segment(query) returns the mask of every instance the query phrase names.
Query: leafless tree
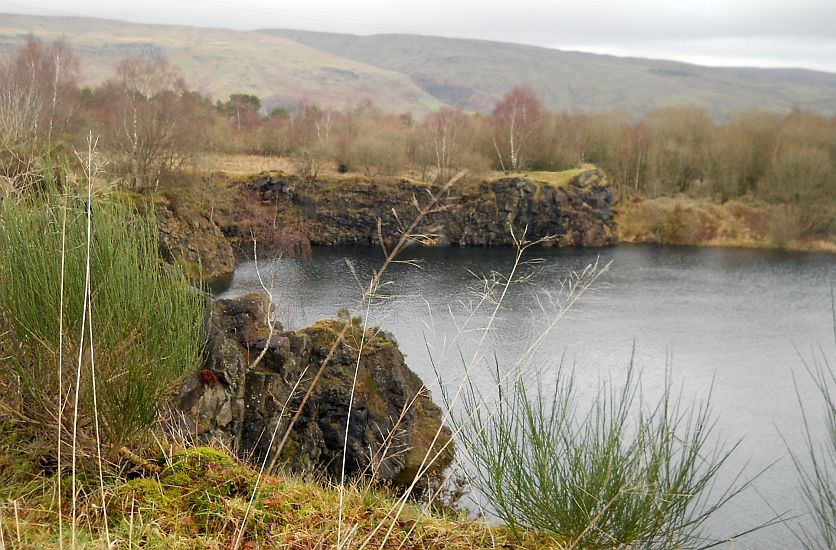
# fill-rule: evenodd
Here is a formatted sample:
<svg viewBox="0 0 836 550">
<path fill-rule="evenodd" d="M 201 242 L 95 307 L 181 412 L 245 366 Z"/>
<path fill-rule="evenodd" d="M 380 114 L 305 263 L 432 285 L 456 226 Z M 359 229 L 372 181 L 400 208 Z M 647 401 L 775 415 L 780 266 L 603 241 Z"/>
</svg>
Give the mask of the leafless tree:
<svg viewBox="0 0 836 550">
<path fill-rule="evenodd" d="M 423 124 L 423 128 L 427 134 L 435 156 L 437 173 L 436 177 L 438 181 L 449 179 L 455 166 L 456 160 L 465 146 L 469 131 L 469 117 L 460 110 L 445 107 L 427 116 Z"/>
<path fill-rule="evenodd" d="M 18 193 L 35 180 L 40 172 L 42 158 L 50 153 L 71 117 L 77 99 L 78 61 L 62 40 L 46 46 L 31 36 L 25 43 L 6 59 L 0 59 L 0 185 Z"/>
<path fill-rule="evenodd" d="M 134 188 L 158 187 L 162 179 L 170 175 L 189 159 L 196 139 L 193 122 L 195 110 L 198 106 L 177 70 L 162 59 L 128 58 L 117 66 L 117 78 L 97 90 L 97 116 L 104 129 L 106 138 L 105 145 L 116 165 L 126 172 L 127 186 Z"/>
<path fill-rule="evenodd" d="M 493 112 L 493 143 L 498 156 L 501 168 L 507 170 L 519 171 L 524 167 L 525 153 L 541 122 L 544 112 L 543 105 L 531 88 L 518 86 L 514 88 L 504 96 L 496 106 Z"/>
</svg>

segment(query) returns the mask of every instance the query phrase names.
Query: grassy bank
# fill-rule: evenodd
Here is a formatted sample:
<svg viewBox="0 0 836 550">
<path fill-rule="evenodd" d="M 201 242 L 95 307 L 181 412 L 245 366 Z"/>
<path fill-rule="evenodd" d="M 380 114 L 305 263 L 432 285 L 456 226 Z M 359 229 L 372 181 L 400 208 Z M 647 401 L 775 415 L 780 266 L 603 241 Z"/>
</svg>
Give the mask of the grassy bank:
<svg viewBox="0 0 836 550">
<path fill-rule="evenodd" d="M 211 448 L 192 448 L 160 453 L 153 461 L 161 467 L 158 475 L 116 475 L 104 478 L 105 508 L 103 512 L 97 479 L 84 480 L 76 496 L 81 520 L 76 538 L 80 548 L 232 548 L 251 498 L 253 502 L 240 548 L 336 548 L 341 496 L 337 486 L 296 475 L 262 476 L 254 495 L 259 472 L 241 463 L 222 450 Z M 446 515 L 430 511 L 415 503 L 407 504 L 397 520 L 392 520 L 400 502 L 382 489 L 355 482 L 346 486 L 343 498 L 341 544 L 347 548 L 369 547 L 414 548 L 546 548 L 560 545 L 552 538 L 527 534 L 517 539 L 505 528 L 496 528 L 461 515 Z M 56 520 L 58 494 L 68 502 L 73 498 L 68 485 L 32 462 L 30 454 L 18 452 L 21 442 L 10 439 L 8 432 L 0 463 L 0 483 L 4 488 L 4 499 L 0 506 L 0 547 L 41 549 L 71 547 L 70 531 L 65 527 L 62 540 Z"/>
<path fill-rule="evenodd" d="M 810 236 L 809 228 L 805 227 L 804 212 L 791 205 L 770 204 L 747 197 L 720 203 L 707 199 L 699 199 L 679 195 L 675 197 L 661 197 L 653 199 L 631 198 L 620 201 L 616 207 L 616 220 L 619 242 L 635 244 L 642 243 L 655 243 L 667 245 L 720 246 L 836 252 L 836 242 L 821 233 L 817 236 Z M 832 220 L 832 206 L 821 205 L 831 209 L 829 215 Z"/>
</svg>

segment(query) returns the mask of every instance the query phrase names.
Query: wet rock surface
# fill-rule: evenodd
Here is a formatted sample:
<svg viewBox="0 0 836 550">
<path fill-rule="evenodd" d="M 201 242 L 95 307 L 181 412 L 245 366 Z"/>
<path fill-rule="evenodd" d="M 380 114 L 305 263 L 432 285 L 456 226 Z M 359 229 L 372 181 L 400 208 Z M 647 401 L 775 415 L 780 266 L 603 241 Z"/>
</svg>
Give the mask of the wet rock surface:
<svg viewBox="0 0 836 550">
<path fill-rule="evenodd" d="M 285 331 L 277 324 L 271 337 L 267 321 L 269 303 L 265 295 L 251 294 L 239 298 L 211 302 L 206 323 L 208 338 L 204 367 L 183 384 L 175 405 L 183 417 L 183 430 L 203 442 L 217 438 L 238 451 L 239 455 L 260 464 L 266 455 L 270 459 L 318 370 L 333 348 L 333 355 L 319 378 L 284 448 L 281 459 L 294 468 L 338 476 L 342 465 L 344 443 L 347 474 L 368 474 L 397 485 L 409 485 L 427 454 L 433 455 L 450 440 L 450 431 L 441 425 L 441 412 L 419 378 L 408 368 L 392 337 L 351 324 L 342 343 L 333 345 L 347 320 L 324 320 L 300 331 Z M 437 460 L 432 472 L 440 472 L 453 458 L 451 445 Z M 350 419 L 348 415 L 355 370 L 357 375 Z"/>
</svg>

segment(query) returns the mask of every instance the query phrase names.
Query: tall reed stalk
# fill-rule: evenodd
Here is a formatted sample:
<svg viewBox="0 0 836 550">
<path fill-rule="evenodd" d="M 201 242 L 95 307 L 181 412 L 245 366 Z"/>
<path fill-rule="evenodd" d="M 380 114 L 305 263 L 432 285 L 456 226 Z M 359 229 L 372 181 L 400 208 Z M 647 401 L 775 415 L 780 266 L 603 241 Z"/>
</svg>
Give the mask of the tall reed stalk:
<svg viewBox="0 0 836 550">
<path fill-rule="evenodd" d="M 797 386 L 796 392 L 802 413 L 804 428 L 805 447 L 800 453 L 790 447 L 790 453 L 798 474 L 800 491 L 810 523 L 794 528 L 794 535 L 805 548 L 831 550 L 836 548 L 836 369 L 822 348 L 818 353 L 814 353 L 809 361 L 802 358 L 806 370 L 812 379 L 821 397 L 825 427 L 821 435 L 814 432 L 811 425 L 809 408 L 805 406 Z M 836 299 L 832 292 L 834 336 L 836 340 Z"/>
</svg>

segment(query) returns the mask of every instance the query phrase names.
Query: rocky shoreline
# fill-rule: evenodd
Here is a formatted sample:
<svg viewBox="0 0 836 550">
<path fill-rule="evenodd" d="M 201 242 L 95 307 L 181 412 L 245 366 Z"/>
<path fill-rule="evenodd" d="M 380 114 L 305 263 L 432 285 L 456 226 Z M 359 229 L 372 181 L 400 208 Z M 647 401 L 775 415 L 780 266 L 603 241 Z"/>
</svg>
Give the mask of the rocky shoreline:
<svg viewBox="0 0 836 550">
<path fill-rule="evenodd" d="M 482 182 L 475 191 L 451 189 L 439 201 L 439 206 L 421 222 L 415 232 L 426 237 L 421 241 L 433 245 L 484 246 L 513 244 L 515 235 L 520 236 L 527 227 L 527 237 L 532 240 L 553 237 L 550 243 L 559 246 L 607 246 L 615 242 L 610 190 L 605 176 L 596 168 L 581 172 L 561 186 L 522 177 L 510 176 Z M 296 176 L 279 174 L 258 176 L 249 183 L 248 188 L 261 204 L 279 205 L 282 210 L 294 210 L 309 227 L 312 245 L 374 244 L 382 237 L 385 242 L 397 240 L 403 227 L 417 215 L 416 204 L 425 205 L 431 196 L 442 194 L 442 187 L 405 180 L 385 181 L 353 179 L 330 182 L 310 182 Z"/>
<path fill-rule="evenodd" d="M 313 179 L 280 173 L 263 173 L 238 182 L 233 204 L 208 213 L 176 203 L 155 205 L 163 255 L 185 267 L 190 274 L 208 278 L 232 272 L 236 259 L 251 255 L 254 236 L 263 254 L 294 253 L 310 245 L 375 244 L 382 238 L 384 242 L 395 242 L 417 213 L 417 205 L 427 204 L 430 196 L 442 194 L 442 187 L 403 179 L 372 179 L 357 177 Z M 579 247 L 609 246 L 617 243 L 611 190 L 605 175 L 593 166 L 572 172 L 560 182 L 510 175 L 482 182 L 477 186 L 450 189 L 439 199 L 439 206 L 426 216 L 416 229 L 422 244 L 438 246 L 479 246 L 510 245 L 525 232 L 527 240 L 543 239 L 546 246 Z"/>
</svg>

